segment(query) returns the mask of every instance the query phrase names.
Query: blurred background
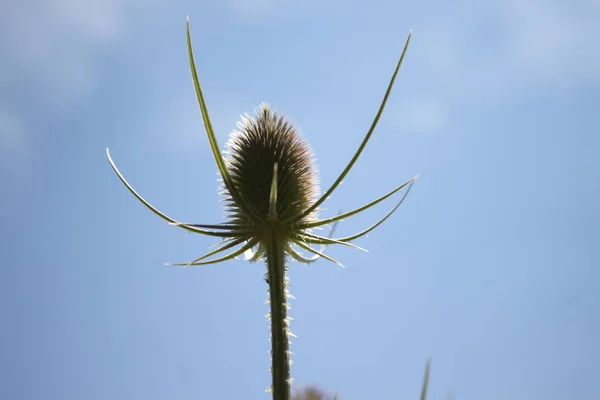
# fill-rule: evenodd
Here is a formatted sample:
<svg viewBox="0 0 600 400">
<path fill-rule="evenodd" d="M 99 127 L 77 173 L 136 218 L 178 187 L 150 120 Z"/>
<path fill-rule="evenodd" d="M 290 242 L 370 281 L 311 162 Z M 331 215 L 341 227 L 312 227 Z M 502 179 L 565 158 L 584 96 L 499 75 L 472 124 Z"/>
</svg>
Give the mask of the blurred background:
<svg viewBox="0 0 600 400">
<path fill-rule="evenodd" d="M 286 114 L 299 128 L 317 155 L 322 187 L 327 188 L 347 164 L 373 119 L 410 28 L 414 39 L 378 129 L 353 170 L 325 205 L 324 217 L 360 206 L 420 172 L 421 177 L 396 215 L 357 244 L 371 250 L 367 253 L 333 246 L 328 253 L 346 265 L 345 270 L 323 260 L 311 265 L 290 264 L 292 307 L 294 389 L 315 384 L 343 400 L 418 399 L 426 357 L 433 357 L 429 399 L 445 399 L 449 393 L 461 400 L 599 399 L 600 315 L 599 228 L 600 150 L 600 3 L 596 0 L 569 1 L 525 0 L 447 2 L 244 0 L 210 1 L 106 0 L 7 0 L 0 5 L 0 399 L 268 399 L 270 348 L 263 264 L 238 261 L 184 270 L 162 264 L 193 260 L 217 241 L 172 227 L 149 212 L 121 185 L 104 156 L 106 146 L 130 183 L 159 209 L 184 222 L 222 223 L 216 172 L 192 86 L 185 44 L 185 18 L 189 13 L 198 69 L 221 148 L 242 112 L 250 112 L 264 100 Z M 393 206 L 389 202 L 338 225 L 338 235 L 359 232 Z"/>
</svg>

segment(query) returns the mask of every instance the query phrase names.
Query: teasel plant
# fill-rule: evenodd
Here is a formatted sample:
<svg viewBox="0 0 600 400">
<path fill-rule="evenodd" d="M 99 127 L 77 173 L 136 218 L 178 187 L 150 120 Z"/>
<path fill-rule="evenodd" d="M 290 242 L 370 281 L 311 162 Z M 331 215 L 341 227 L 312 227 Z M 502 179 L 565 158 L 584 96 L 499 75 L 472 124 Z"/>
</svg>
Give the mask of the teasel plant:
<svg viewBox="0 0 600 400">
<path fill-rule="evenodd" d="M 106 152 L 109 163 L 120 180 L 135 197 L 154 213 L 172 225 L 199 234 L 220 238 L 219 247 L 190 262 L 171 264 L 184 267 L 214 264 L 243 256 L 250 262 L 263 261 L 267 264 L 265 280 L 268 284 L 271 335 L 272 383 L 270 389 L 273 400 L 289 400 L 291 384 L 289 338 L 293 335 L 289 328 L 288 299 L 292 297 L 288 290 L 287 261 L 291 259 L 303 263 L 311 263 L 321 258 L 341 266 L 343 265 L 323 252 L 328 245 L 342 245 L 364 250 L 350 242 L 368 234 L 389 218 L 406 198 L 417 176 L 365 205 L 333 217 L 318 219 L 317 214 L 320 207 L 332 194 L 353 167 L 370 139 L 382 114 L 410 42 L 411 32 L 407 39 L 376 116 L 358 149 L 333 184 L 320 197 L 316 165 L 311 150 L 293 125 L 266 104 L 261 104 L 255 117 L 245 115 L 230 136 L 225 151 L 221 152 L 214 132 L 197 72 L 192 46 L 188 16 L 186 27 L 187 48 L 192 79 L 211 150 L 218 168 L 227 222 L 215 224 L 182 223 L 161 212 L 136 192 L 116 166 L 107 147 Z M 369 209 L 403 190 L 404 194 L 391 210 L 373 225 L 353 235 L 335 238 L 331 235 L 337 222 Z M 325 226 L 332 226 L 328 236 L 319 235 L 314 231 Z"/>
</svg>

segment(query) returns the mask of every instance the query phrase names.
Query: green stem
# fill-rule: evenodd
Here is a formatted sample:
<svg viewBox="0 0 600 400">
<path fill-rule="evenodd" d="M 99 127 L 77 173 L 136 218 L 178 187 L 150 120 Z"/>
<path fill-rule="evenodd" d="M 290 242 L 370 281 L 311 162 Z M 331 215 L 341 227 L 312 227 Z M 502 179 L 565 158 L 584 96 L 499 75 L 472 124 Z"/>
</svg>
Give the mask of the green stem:
<svg viewBox="0 0 600 400">
<path fill-rule="evenodd" d="M 272 386 L 273 400 L 290 400 L 290 372 L 288 326 L 287 311 L 287 289 L 285 259 L 285 244 L 277 233 L 275 229 L 272 229 L 266 250 L 269 288 L 271 324 L 272 360 Z"/>
</svg>

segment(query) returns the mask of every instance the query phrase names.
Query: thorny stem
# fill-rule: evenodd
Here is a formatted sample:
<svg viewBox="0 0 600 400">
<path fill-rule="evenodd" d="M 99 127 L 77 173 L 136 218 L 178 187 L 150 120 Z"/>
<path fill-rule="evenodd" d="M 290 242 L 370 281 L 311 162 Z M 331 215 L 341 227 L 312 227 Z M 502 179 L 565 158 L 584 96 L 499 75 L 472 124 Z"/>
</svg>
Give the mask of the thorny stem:
<svg viewBox="0 0 600 400">
<path fill-rule="evenodd" d="M 286 245 L 277 232 L 274 227 L 269 234 L 270 236 L 267 241 L 267 247 L 266 256 L 269 287 L 270 314 L 271 324 L 271 334 L 272 378 L 272 388 L 273 400 L 290 400 L 290 371 L 289 348 L 288 325 L 287 313 L 288 309 L 287 300 L 287 284 L 284 246 Z"/>
</svg>

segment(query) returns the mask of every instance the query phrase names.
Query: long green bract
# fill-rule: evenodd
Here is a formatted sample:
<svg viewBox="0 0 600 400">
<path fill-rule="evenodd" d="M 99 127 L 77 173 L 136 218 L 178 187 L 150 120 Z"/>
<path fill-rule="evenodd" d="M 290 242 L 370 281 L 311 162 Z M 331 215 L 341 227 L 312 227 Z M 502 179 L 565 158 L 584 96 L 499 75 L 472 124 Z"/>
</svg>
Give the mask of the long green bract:
<svg viewBox="0 0 600 400">
<path fill-rule="evenodd" d="M 223 237 L 229 237 L 231 234 L 224 232 L 216 232 L 190 227 L 182 224 L 170 217 L 163 213 L 153 206 L 134 190 L 121 173 L 112 159 L 110 155 L 109 149 L 107 147 L 106 151 L 106 155 L 111 166 L 114 171 L 122 182 L 133 195 L 149 209 L 154 213 L 163 219 L 186 230 L 210 236 Z"/>
<path fill-rule="evenodd" d="M 393 190 L 373 201 L 363 206 L 346 213 L 327 219 L 323 219 L 318 221 L 302 224 L 299 227 L 302 229 L 307 229 L 331 223 L 352 216 L 361 212 L 375 205 L 388 198 L 406 186 L 412 183 L 419 176 L 417 176 L 399 186 Z"/>
<path fill-rule="evenodd" d="M 186 32 L 188 56 L 194 85 L 203 120 L 213 155 L 226 188 L 235 202 L 239 206 L 241 210 L 245 212 L 250 219 L 256 219 L 254 213 L 247 208 L 235 186 L 227 168 L 223 157 L 220 151 L 218 144 L 209 116 L 208 111 L 197 73 L 192 47 L 190 31 L 190 23 L 188 17 L 186 25 Z"/>
<path fill-rule="evenodd" d="M 328 198 L 339 185 L 348 173 L 358 159 L 373 133 L 382 114 L 394 84 L 396 78 L 402 64 L 410 42 L 412 31 L 409 34 L 402 52 L 381 104 L 369 130 L 358 149 L 346 167 L 329 189 L 310 207 L 301 214 L 295 217 L 291 217 L 284 222 L 296 222 L 301 220 L 311 213 Z"/>
</svg>

